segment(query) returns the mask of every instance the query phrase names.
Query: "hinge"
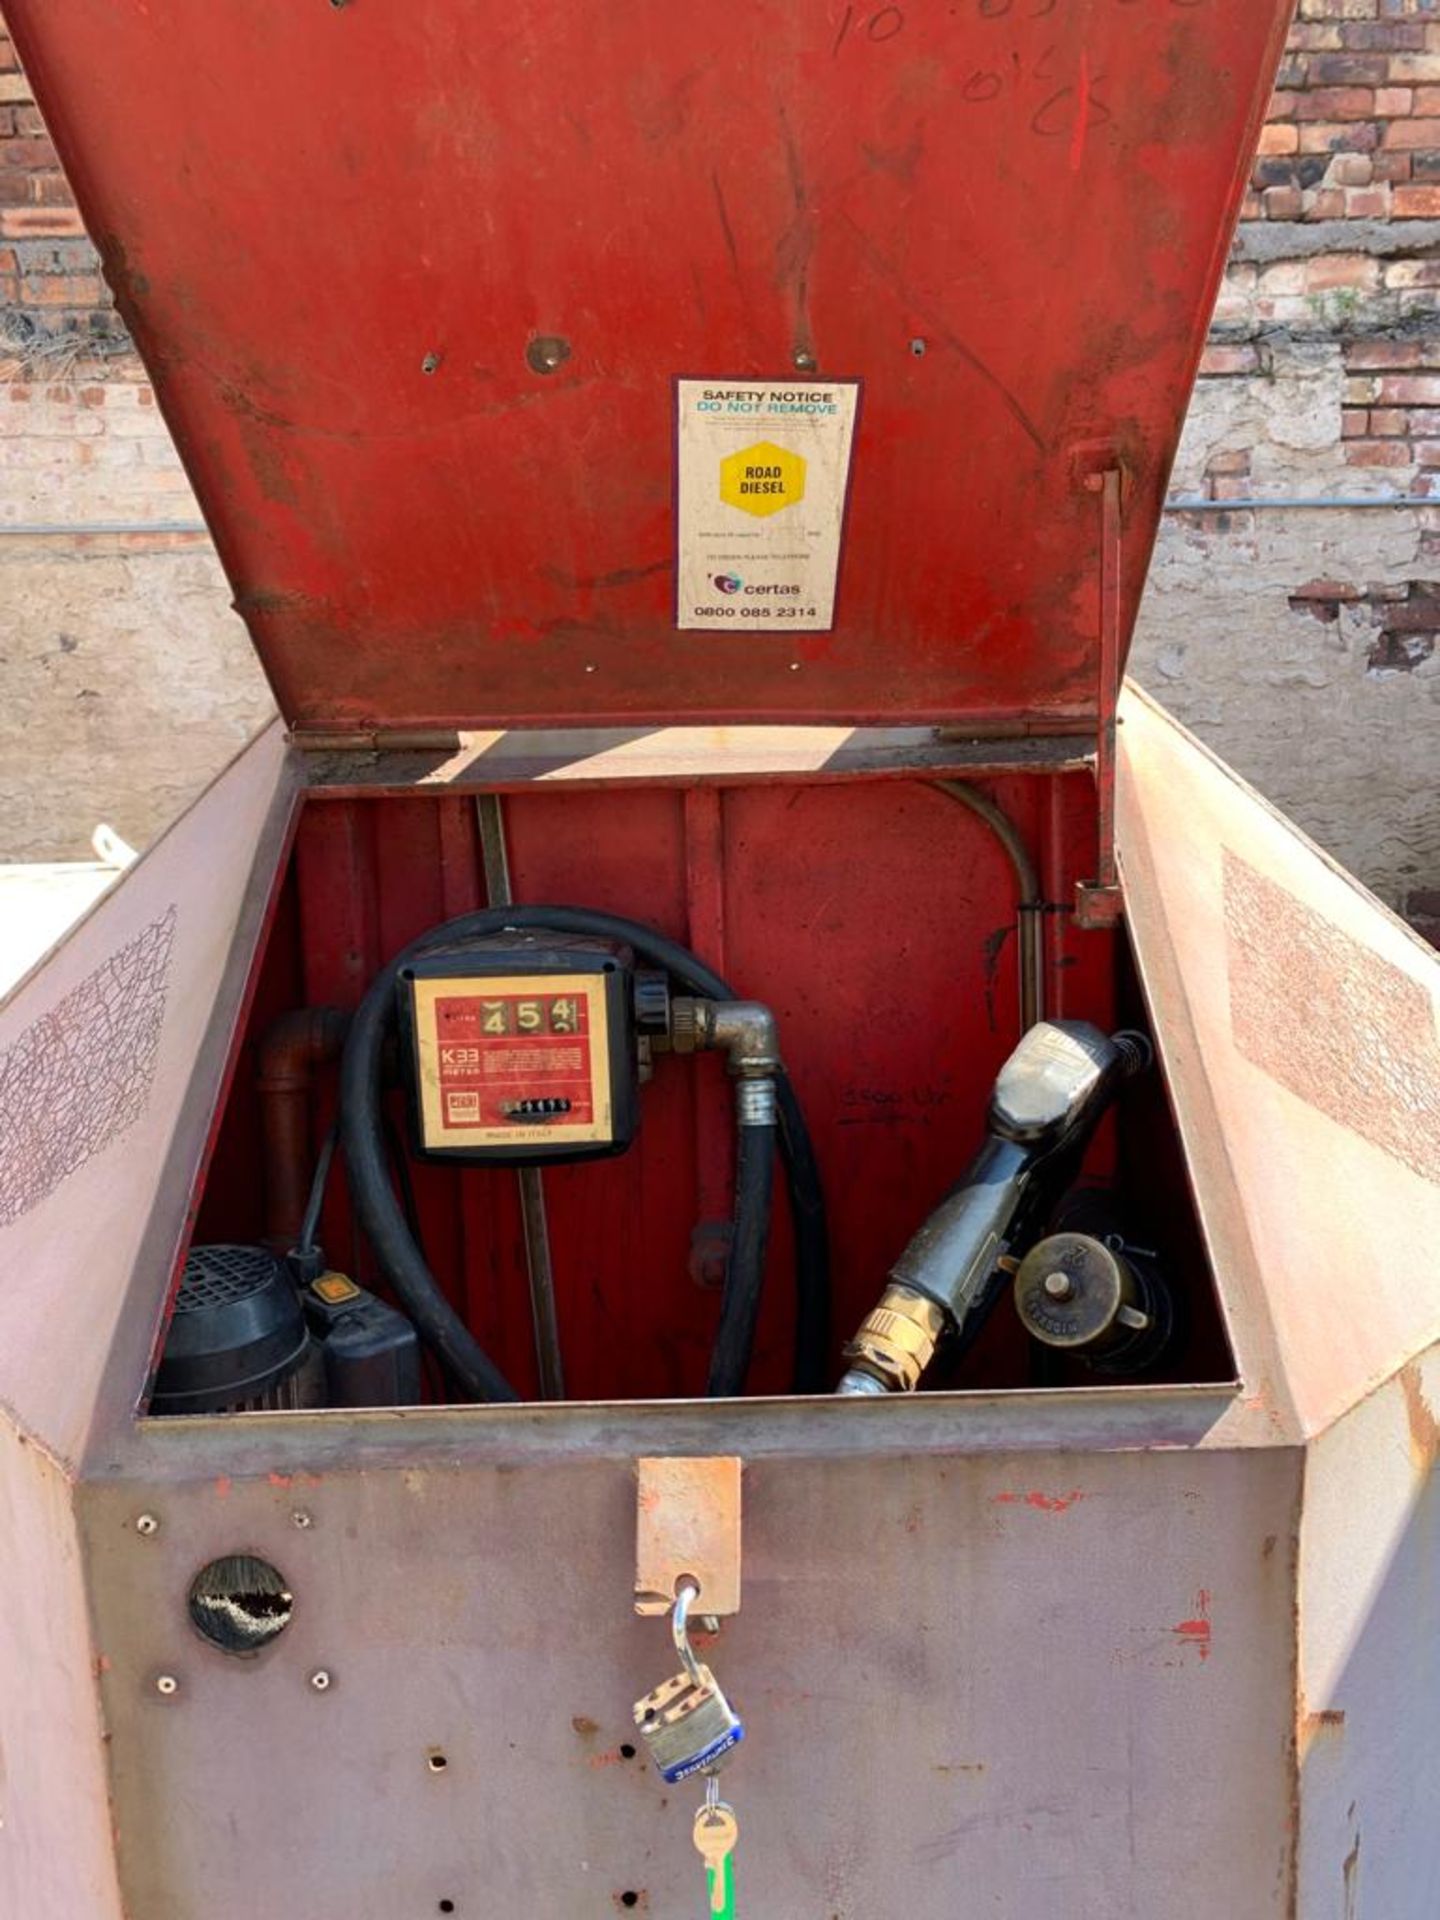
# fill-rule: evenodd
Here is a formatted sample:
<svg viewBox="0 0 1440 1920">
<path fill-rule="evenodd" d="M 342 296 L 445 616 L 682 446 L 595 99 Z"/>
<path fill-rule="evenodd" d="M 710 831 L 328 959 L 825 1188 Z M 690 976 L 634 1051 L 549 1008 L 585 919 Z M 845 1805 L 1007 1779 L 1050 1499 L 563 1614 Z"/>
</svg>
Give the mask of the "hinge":
<svg viewBox="0 0 1440 1920">
<path fill-rule="evenodd" d="M 338 730 L 292 728 L 288 736 L 291 745 L 303 752 L 339 753 L 420 752 L 431 751 L 453 753 L 461 747 L 461 735 L 455 728 L 391 729 L 372 727 Z"/>
<path fill-rule="evenodd" d="M 1076 885 L 1076 925 L 1087 930 L 1111 929 L 1122 917 L 1123 905 L 1115 848 L 1115 798 L 1117 715 L 1121 676 L 1121 594 L 1123 547 L 1123 472 L 1113 465 L 1084 476 L 1086 490 L 1099 495 L 1101 514 L 1100 620 L 1095 775 L 1097 791 L 1097 866 L 1095 879 Z"/>
</svg>

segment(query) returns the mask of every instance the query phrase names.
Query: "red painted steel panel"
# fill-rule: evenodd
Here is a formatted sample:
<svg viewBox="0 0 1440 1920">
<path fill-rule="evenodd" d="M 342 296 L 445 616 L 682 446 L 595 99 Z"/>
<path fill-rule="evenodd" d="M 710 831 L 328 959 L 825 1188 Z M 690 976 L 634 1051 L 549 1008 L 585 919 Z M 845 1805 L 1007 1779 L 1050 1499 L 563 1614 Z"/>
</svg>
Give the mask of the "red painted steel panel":
<svg viewBox="0 0 1440 1920">
<path fill-rule="evenodd" d="M 1175 439 L 1290 0 L 735 0 L 726 8 L 585 0 L 439 0 L 399 8 L 369 0 L 237 0 L 225 8 L 163 0 L 7 0 L 7 11 L 126 317 L 133 325 L 285 713 L 303 727 L 346 727 L 699 717 L 1083 721 L 1095 711 L 1098 507 L 1080 472 L 1119 459 L 1129 477 L 1121 629 L 1130 632 Z M 672 620 L 672 376 L 794 378 L 865 380 L 837 622 L 832 635 L 675 633 Z M 539 335 L 563 335 L 571 352 L 554 372 L 532 372 L 525 350 Z"/>
</svg>

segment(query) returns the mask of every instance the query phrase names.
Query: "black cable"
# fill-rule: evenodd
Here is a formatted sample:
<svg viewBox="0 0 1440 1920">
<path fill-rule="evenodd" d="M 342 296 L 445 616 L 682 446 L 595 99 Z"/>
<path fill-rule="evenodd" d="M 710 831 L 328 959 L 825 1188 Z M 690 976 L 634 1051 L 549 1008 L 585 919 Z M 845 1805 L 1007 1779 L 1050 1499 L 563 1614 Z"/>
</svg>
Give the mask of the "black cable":
<svg viewBox="0 0 1440 1920">
<path fill-rule="evenodd" d="M 324 1196 L 339 1137 L 339 1120 L 337 1116 L 328 1129 L 316 1164 L 295 1249 L 297 1253 L 303 1255 L 316 1249 L 320 1218 Z"/>
<path fill-rule="evenodd" d="M 571 907 L 515 906 L 476 911 L 431 929 L 396 955 L 374 979 L 351 1026 L 341 1068 L 341 1125 L 356 1210 L 384 1271 L 426 1340 L 455 1378 L 481 1399 L 514 1400 L 517 1395 L 447 1301 L 411 1238 L 387 1175 L 380 1123 L 382 1047 L 393 1020 L 396 979 L 404 966 L 427 951 L 468 938 L 490 937 L 511 930 L 545 930 L 608 939 L 630 946 L 644 963 L 666 971 L 676 983 L 697 996 L 724 1001 L 737 998 L 727 983 L 682 946 L 644 926 L 618 916 Z M 799 1103 L 782 1067 L 776 1077 L 780 1145 L 786 1168 L 795 1236 L 797 1296 L 795 1387 L 800 1392 L 823 1392 L 828 1353 L 829 1319 L 828 1238 L 817 1164 Z"/>
</svg>

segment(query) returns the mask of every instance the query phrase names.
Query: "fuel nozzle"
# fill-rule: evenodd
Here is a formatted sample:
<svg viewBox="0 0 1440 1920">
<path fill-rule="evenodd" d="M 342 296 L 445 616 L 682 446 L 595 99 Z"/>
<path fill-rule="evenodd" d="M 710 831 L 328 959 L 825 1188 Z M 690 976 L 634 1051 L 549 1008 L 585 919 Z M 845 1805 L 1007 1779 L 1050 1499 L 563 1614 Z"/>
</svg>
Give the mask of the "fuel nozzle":
<svg viewBox="0 0 1440 1920">
<path fill-rule="evenodd" d="M 992 1092 L 985 1140 L 960 1183 L 925 1222 L 892 1269 L 885 1293 L 844 1351 L 850 1367 L 836 1391 L 843 1395 L 915 1391 L 943 1337 L 965 1347 L 977 1336 L 1009 1275 L 999 1262 L 1024 1239 L 1070 1182 L 1096 1126 L 1123 1083 L 1150 1065 L 1154 1054 L 1145 1035 L 1129 1031 L 1110 1036 L 1087 1022 L 1045 1021 L 1031 1027 L 1002 1069 Z"/>
</svg>

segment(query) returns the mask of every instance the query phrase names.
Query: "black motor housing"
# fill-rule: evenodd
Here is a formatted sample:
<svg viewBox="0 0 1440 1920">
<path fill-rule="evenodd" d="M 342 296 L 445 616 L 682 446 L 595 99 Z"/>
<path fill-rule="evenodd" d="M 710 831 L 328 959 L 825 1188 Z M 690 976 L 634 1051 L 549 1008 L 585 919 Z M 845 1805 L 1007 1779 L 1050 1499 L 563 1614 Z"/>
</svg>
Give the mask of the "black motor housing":
<svg viewBox="0 0 1440 1920">
<path fill-rule="evenodd" d="M 217 1244 L 193 1247 L 186 1262 L 150 1405 L 152 1416 L 290 1408 L 315 1403 L 313 1345 L 297 1292 L 282 1261 L 260 1246 Z"/>
</svg>

